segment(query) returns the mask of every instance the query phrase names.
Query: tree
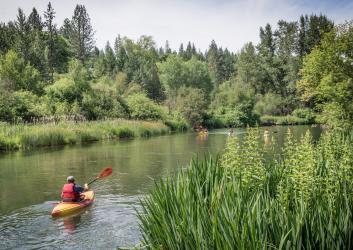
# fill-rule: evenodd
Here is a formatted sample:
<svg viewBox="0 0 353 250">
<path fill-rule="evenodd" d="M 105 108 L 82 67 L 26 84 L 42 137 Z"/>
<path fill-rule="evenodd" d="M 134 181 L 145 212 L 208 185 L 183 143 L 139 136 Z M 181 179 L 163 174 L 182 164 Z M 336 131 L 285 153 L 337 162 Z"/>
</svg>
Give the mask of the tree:
<svg viewBox="0 0 353 250">
<path fill-rule="evenodd" d="M 115 73 L 116 65 L 116 58 L 114 52 L 109 43 L 108 41 L 105 47 L 105 63 L 106 73 L 109 75 L 113 75 Z"/>
<path fill-rule="evenodd" d="M 185 53 L 183 44 L 182 42 L 179 48 L 178 54 L 181 58 L 185 58 Z"/>
<path fill-rule="evenodd" d="M 184 85 L 187 86 L 194 88 L 202 89 L 206 94 L 204 95 L 206 96 L 211 92 L 212 88 L 212 84 L 210 76 L 208 72 L 207 63 L 205 62 L 200 61 L 194 56 L 188 61 L 184 63 L 185 67 L 185 80 Z"/>
<path fill-rule="evenodd" d="M 29 60 L 29 46 L 27 45 L 31 44 L 30 41 L 30 27 L 26 19 L 26 17 L 22 9 L 20 7 L 18 10 L 17 20 L 15 21 L 16 35 L 15 43 L 14 48 L 17 53 L 23 58 L 27 61 Z"/>
<path fill-rule="evenodd" d="M 298 74 L 300 66 L 300 58 L 296 54 L 297 24 L 297 22 L 288 22 L 281 20 L 278 23 L 278 27 L 274 34 L 277 51 L 277 64 L 276 66 L 278 74 L 277 75 L 277 93 L 286 98 L 287 100 L 286 105 L 288 110 L 295 108 L 297 102 L 295 84 L 299 77 Z"/>
<path fill-rule="evenodd" d="M 132 119 L 145 120 L 160 120 L 164 119 L 166 114 L 162 107 L 148 98 L 145 94 L 141 93 L 137 93 L 131 95 L 127 97 L 127 103 L 130 109 L 130 116 Z"/>
<path fill-rule="evenodd" d="M 269 91 L 277 92 L 279 88 L 278 75 L 279 74 L 278 69 L 278 65 L 275 60 L 275 45 L 273 37 L 272 29 L 270 25 L 271 24 L 267 24 L 264 29 L 260 26 L 260 42 L 257 47 L 258 53 L 259 67 L 261 78 L 259 82 L 261 85 L 255 88 L 256 92 L 263 94 Z"/>
<path fill-rule="evenodd" d="M 119 34 L 118 36 L 115 40 L 114 49 L 116 57 L 116 63 L 117 71 L 123 71 L 127 57 L 126 52 L 123 46 L 121 38 Z"/>
<path fill-rule="evenodd" d="M 231 127 L 235 127 L 251 125 L 255 125 L 258 121 L 259 117 L 254 112 L 255 97 L 253 89 L 249 88 L 248 85 L 243 84 L 235 79 L 222 83 L 217 90 L 210 106 L 213 113 L 214 113 L 215 117 L 221 120 L 224 126 Z"/>
<path fill-rule="evenodd" d="M 0 77 L 1 89 L 11 91 L 24 90 L 31 91 L 39 94 L 41 90 L 39 86 L 39 72 L 34 68 L 27 62 L 16 53 L 11 50 L 6 53 L 4 59 L 0 63 Z"/>
<path fill-rule="evenodd" d="M 207 60 L 209 72 L 211 79 L 213 83 L 213 89 L 217 89 L 218 85 L 222 82 L 223 78 L 222 77 L 220 60 L 219 51 L 216 42 L 213 40 L 212 40 L 207 53 Z"/>
<path fill-rule="evenodd" d="M 15 25 L 11 22 L 9 22 L 7 26 L 5 23 L 0 23 L 0 54 L 4 54 L 9 50 L 14 47 L 14 45 L 16 38 L 16 30 Z"/>
<path fill-rule="evenodd" d="M 54 25 L 55 12 L 51 5 L 49 1 L 47 8 L 47 9 L 44 13 L 45 20 L 44 25 L 46 29 L 48 37 L 47 38 L 47 56 L 48 66 L 49 78 L 49 82 L 53 83 L 53 79 L 54 69 L 57 63 L 56 64 L 57 56 L 57 49 L 56 51 L 57 43 L 57 32 L 55 24 Z"/>
<path fill-rule="evenodd" d="M 91 25 L 90 18 L 88 14 L 84 5 L 76 5 L 72 19 L 69 25 L 66 20 L 64 23 L 64 28 L 63 32 L 68 34 L 69 39 L 75 53 L 75 57 L 83 63 L 85 63 L 88 58 L 94 47 L 94 32 Z"/>
<path fill-rule="evenodd" d="M 192 127 L 197 127 L 202 124 L 204 115 L 205 115 L 207 106 L 205 99 L 206 99 L 203 90 L 190 87 L 183 86 L 178 90 L 178 94 L 176 100 L 176 109 L 182 116 L 185 119 L 189 122 Z"/>
<path fill-rule="evenodd" d="M 261 81 L 261 69 L 259 63 L 258 57 L 256 53 L 255 48 L 251 43 L 247 43 L 241 50 L 240 54 L 238 55 L 238 59 L 236 65 L 237 72 L 236 76 L 236 80 L 244 85 L 248 86 L 256 92 L 254 93 L 265 92 L 269 88 L 265 84 L 267 83 Z"/>
<path fill-rule="evenodd" d="M 322 121 L 327 123 L 331 126 L 345 128 L 352 127 L 353 123 L 353 107 L 352 103 L 353 95 L 353 44 L 352 40 L 353 34 L 353 23 L 349 22 L 335 27 L 331 32 L 327 33 L 321 41 L 320 45 L 313 49 L 309 55 L 304 58 L 303 65 L 301 72 L 302 79 L 298 82 L 297 87 L 300 92 L 302 100 L 307 102 L 312 101 L 316 109 L 322 112 Z"/>
<path fill-rule="evenodd" d="M 325 16 L 323 15 L 318 16 L 314 15 L 306 16 L 301 15 L 299 22 L 299 30 L 297 46 L 297 51 L 301 58 L 310 52 L 315 46 L 319 44 L 324 34 L 330 31 L 334 27 L 334 23 Z"/>
<path fill-rule="evenodd" d="M 166 40 L 164 50 L 165 54 L 167 55 L 172 53 L 172 51 L 170 47 L 169 42 L 170 41 Z"/>
</svg>

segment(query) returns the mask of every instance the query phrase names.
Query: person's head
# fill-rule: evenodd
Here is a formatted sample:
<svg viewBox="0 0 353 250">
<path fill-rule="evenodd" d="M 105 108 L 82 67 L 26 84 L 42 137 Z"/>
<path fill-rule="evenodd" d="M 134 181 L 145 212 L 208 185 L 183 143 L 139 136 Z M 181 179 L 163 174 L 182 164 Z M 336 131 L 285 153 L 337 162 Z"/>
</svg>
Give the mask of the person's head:
<svg viewBox="0 0 353 250">
<path fill-rule="evenodd" d="M 70 183 L 74 183 L 75 181 L 74 177 L 72 176 L 68 176 L 67 178 L 67 182 Z"/>
</svg>

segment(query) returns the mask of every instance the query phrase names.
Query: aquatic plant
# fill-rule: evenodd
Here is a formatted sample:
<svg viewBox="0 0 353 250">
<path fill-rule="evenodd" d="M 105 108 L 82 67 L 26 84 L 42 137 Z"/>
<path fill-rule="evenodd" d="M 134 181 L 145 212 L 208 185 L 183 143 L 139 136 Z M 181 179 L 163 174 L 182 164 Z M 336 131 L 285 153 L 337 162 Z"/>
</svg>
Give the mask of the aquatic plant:
<svg viewBox="0 0 353 250">
<path fill-rule="evenodd" d="M 6 151 L 18 149 L 28 149 L 38 147 L 83 143 L 102 140 L 141 137 L 146 137 L 166 134 L 170 131 L 168 127 L 161 122 L 124 120 L 120 119 L 115 120 L 93 121 L 73 122 L 75 121 L 66 121 L 43 124 L 18 124 L 14 125 L 6 124 L 0 124 L 0 150 Z"/>
<path fill-rule="evenodd" d="M 265 249 L 273 248 L 284 249 L 351 249 L 353 245 L 353 196 L 353 153 L 352 149 L 353 133 L 345 134 L 333 131 L 326 132 L 316 145 L 312 142 L 310 134 L 306 133 L 299 141 L 295 141 L 289 131 L 282 155 L 269 161 L 264 159 L 262 149 L 257 144 L 258 130 L 249 128 L 244 139 L 230 138 L 223 155 L 215 159 L 210 157 L 202 161 L 194 159 L 188 168 L 181 170 L 177 175 L 159 181 L 149 196 L 141 201 L 142 209 L 139 213 L 140 224 L 143 237 L 143 245 L 150 249 Z"/>
</svg>

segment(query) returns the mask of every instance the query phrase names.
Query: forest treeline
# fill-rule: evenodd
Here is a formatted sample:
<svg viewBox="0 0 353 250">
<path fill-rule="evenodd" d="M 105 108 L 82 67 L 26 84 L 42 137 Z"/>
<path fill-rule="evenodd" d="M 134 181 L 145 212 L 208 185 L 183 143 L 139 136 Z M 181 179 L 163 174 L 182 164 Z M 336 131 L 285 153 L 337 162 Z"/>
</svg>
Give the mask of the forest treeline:
<svg viewBox="0 0 353 250">
<path fill-rule="evenodd" d="M 116 118 L 186 122 L 193 126 L 203 125 L 212 127 L 253 125 L 262 121 L 279 121 L 276 116 L 285 116 L 282 123 L 320 122 L 337 127 L 352 127 L 353 107 L 352 103 L 353 91 L 353 26 L 351 21 L 337 26 L 326 15 L 301 15 L 298 21 L 290 22 L 281 19 L 274 28 L 269 23 L 259 29 L 259 44 L 247 43 L 235 54 L 211 41 L 208 50 L 202 53 L 192 42 L 181 44 L 178 51 L 171 50 L 167 40 L 164 47 L 158 48 L 151 36 L 142 36 L 136 41 L 119 35 L 113 44 L 107 43 L 103 50 L 95 46 L 94 30 L 88 13 L 84 5 L 77 5 L 71 18 L 66 18 L 60 27 L 55 21 L 55 11 L 50 2 L 42 15 L 34 8 L 28 16 L 20 8 L 14 21 L 0 24 L 0 120 L 5 122 L 24 121 L 28 122 L 55 117 L 72 117 L 93 120 Z"/>
</svg>

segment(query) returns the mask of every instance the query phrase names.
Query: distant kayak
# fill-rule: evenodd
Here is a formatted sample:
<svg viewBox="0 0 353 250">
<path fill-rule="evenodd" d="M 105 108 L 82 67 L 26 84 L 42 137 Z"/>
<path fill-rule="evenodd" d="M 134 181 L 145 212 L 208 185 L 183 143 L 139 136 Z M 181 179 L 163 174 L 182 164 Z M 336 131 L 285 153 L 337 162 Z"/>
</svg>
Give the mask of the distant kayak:
<svg viewBox="0 0 353 250">
<path fill-rule="evenodd" d="M 204 131 L 200 131 L 199 133 L 198 131 L 198 135 L 203 136 L 204 135 L 208 135 L 208 132 Z"/>
<path fill-rule="evenodd" d="M 53 210 L 52 211 L 51 215 L 54 217 L 64 216 L 78 211 L 88 206 L 93 203 L 94 197 L 94 192 L 92 191 L 87 191 L 82 193 L 82 194 L 84 197 L 84 199 L 82 201 L 78 202 L 61 202 L 55 206 Z"/>
</svg>

